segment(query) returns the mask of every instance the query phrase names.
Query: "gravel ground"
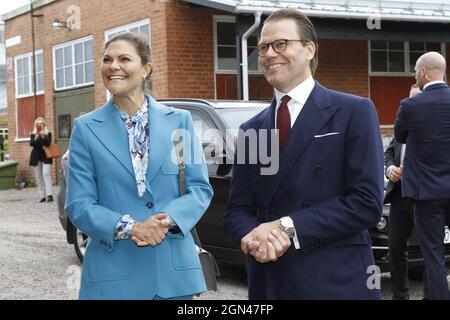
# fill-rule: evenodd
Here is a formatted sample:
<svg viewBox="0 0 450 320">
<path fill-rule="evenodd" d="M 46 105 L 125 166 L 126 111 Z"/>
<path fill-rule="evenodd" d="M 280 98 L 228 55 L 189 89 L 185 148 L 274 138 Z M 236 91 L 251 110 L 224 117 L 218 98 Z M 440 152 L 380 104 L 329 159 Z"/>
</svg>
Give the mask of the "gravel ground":
<svg viewBox="0 0 450 320">
<path fill-rule="evenodd" d="M 27 188 L 22 190 L 12 190 L 0 191 L 0 212 L 2 219 L 0 225 L 0 272 L 3 276 L 0 292 L 0 299 L 27 299 L 68 300 L 77 298 L 77 287 L 79 282 L 80 266 L 72 245 L 67 244 L 65 233 L 59 222 L 56 201 L 52 203 L 38 203 L 39 196 L 36 188 Z M 197 299 L 247 300 L 245 271 L 241 268 L 229 265 L 221 265 L 222 276 L 218 279 L 218 292 L 209 291 Z M 382 294 L 384 299 L 391 299 L 389 290 L 390 280 L 389 273 L 383 273 L 381 279 Z M 422 299 L 422 282 L 411 281 L 411 299 Z M 54 186 L 54 195 L 58 193 L 58 188 Z"/>
</svg>

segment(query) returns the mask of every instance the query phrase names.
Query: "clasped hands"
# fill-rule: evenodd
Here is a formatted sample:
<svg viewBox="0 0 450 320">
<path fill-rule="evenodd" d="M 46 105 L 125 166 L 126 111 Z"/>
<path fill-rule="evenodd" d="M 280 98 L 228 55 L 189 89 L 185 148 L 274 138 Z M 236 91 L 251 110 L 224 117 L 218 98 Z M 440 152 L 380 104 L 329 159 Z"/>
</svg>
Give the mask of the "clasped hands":
<svg viewBox="0 0 450 320">
<path fill-rule="evenodd" d="M 265 263 L 277 261 L 286 251 L 291 245 L 291 241 L 287 233 L 278 228 L 278 220 L 275 221 L 264 223 L 253 229 L 253 230 L 241 239 L 241 249 L 245 254 L 250 253 L 259 263 Z"/>
<path fill-rule="evenodd" d="M 158 214 L 151 216 L 144 222 L 136 222 L 131 231 L 131 240 L 138 246 L 156 246 L 160 244 L 165 238 L 169 228 L 171 221 L 170 217 L 164 213 L 158 213 Z"/>
</svg>

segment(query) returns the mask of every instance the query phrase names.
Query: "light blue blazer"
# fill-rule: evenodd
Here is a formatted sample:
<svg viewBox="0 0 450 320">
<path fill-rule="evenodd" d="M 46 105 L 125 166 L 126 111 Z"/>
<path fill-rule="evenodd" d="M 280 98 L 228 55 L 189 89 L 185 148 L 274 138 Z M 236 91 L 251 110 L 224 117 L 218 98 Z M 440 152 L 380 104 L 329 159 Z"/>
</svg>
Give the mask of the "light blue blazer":
<svg viewBox="0 0 450 320">
<path fill-rule="evenodd" d="M 195 137 L 192 120 L 189 112 L 168 107 L 157 102 L 147 94 L 149 109 L 149 160 L 146 181 L 146 192 L 142 199 L 138 197 L 137 189 L 131 159 L 127 133 L 118 111 L 111 100 L 102 107 L 76 120 L 70 143 L 70 158 L 68 164 L 68 190 L 65 208 L 73 224 L 88 235 L 91 239 L 86 251 L 81 280 L 80 299 L 151 299 L 157 296 L 165 298 L 196 294 L 206 290 L 200 263 L 190 231 L 199 220 L 209 205 L 213 192 L 209 183 L 207 170 L 201 145 Z M 130 240 L 113 240 L 117 222 L 122 215 L 129 214 L 136 220 L 141 222 L 160 212 L 164 212 L 170 215 L 181 229 L 181 233 L 176 235 L 168 233 L 166 239 L 156 247 L 138 247 Z M 184 129 L 183 142 L 186 161 L 186 194 L 179 198 L 178 167 L 171 135 L 177 129 Z"/>
</svg>

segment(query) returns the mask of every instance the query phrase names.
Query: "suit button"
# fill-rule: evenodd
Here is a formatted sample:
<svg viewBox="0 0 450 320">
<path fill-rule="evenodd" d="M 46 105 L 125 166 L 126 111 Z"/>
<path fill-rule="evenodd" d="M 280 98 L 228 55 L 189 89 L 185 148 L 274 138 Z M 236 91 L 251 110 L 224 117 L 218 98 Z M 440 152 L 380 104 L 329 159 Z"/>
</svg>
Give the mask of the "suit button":
<svg viewBox="0 0 450 320">
<path fill-rule="evenodd" d="M 309 208 L 310 206 L 310 204 L 309 203 L 305 201 L 304 203 L 303 201 L 303 208 Z"/>
<path fill-rule="evenodd" d="M 147 208 L 152 209 L 153 207 L 153 203 L 151 202 L 147 202 L 146 204 Z"/>
<path fill-rule="evenodd" d="M 322 167 L 320 166 L 316 166 L 314 172 L 315 175 L 320 175 L 322 172 Z"/>
</svg>

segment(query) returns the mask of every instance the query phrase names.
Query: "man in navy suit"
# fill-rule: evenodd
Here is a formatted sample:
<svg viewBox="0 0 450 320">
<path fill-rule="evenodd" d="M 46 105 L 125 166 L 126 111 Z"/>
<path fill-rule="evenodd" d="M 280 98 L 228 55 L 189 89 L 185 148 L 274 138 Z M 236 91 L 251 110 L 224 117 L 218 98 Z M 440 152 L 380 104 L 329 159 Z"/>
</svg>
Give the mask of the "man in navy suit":
<svg viewBox="0 0 450 320">
<path fill-rule="evenodd" d="M 248 255 L 249 299 L 380 299 L 378 275 L 373 256 L 368 228 L 375 226 L 381 218 L 383 191 L 383 151 L 376 111 L 371 100 L 326 89 L 313 79 L 317 64 L 317 37 L 311 21 L 299 11 L 284 9 L 273 13 L 265 20 L 257 49 L 260 64 L 267 80 L 275 89 L 275 96 L 270 107 L 266 109 L 242 125 L 239 135 L 227 210 L 225 214 L 225 228 L 242 251 Z M 280 164 L 277 173 L 267 175 L 267 162 L 260 157 L 265 149 Z M 266 133 L 274 129 L 278 129 L 276 137 Z M 248 142 L 255 136 L 257 141 Z"/>
<path fill-rule="evenodd" d="M 423 93 L 414 97 L 403 100 L 400 105 L 394 129 L 396 141 L 407 144 L 404 162 L 404 172 L 402 180 L 402 194 L 404 198 L 410 198 L 414 200 L 413 208 L 416 230 L 424 259 L 430 295 L 430 299 L 450 299 L 450 294 L 446 277 L 444 249 L 444 227 L 450 215 L 450 89 L 443 80 L 445 75 L 446 65 L 444 57 L 436 52 L 430 52 L 420 56 L 415 65 L 417 83 Z"/>
<path fill-rule="evenodd" d="M 401 189 L 401 180 L 404 168 L 403 162 L 406 145 L 398 143 L 393 137 L 384 154 L 385 160 L 386 176 L 389 180 L 386 189 L 384 200 L 385 205 L 390 203 L 389 224 L 388 232 L 389 246 L 389 266 L 391 277 L 392 300 L 409 300 L 408 265 L 408 241 L 414 228 L 413 206 L 411 199 L 403 199 Z M 409 97 L 412 97 L 422 92 L 416 83 L 411 88 Z M 428 291 L 425 280 L 424 287 L 424 298 L 428 300 Z M 426 275 L 424 271 L 424 277 L 426 280 Z"/>
</svg>

